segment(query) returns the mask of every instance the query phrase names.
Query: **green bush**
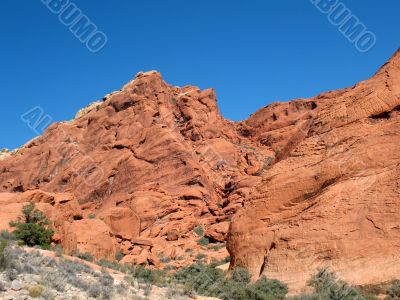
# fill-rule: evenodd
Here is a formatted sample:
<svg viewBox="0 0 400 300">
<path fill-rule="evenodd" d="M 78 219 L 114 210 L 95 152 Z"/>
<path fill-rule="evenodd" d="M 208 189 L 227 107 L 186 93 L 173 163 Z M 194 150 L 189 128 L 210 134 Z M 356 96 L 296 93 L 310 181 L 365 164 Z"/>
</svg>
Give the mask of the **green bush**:
<svg viewBox="0 0 400 300">
<path fill-rule="evenodd" d="M 8 241 L 6 240 L 2 240 L 0 243 L 0 270 L 3 270 L 7 268 L 8 264 L 8 258 L 5 252 L 6 248 L 8 245 Z"/>
<path fill-rule="evenodd" d="M 8 231 L 6 230 L 1 230 L 0 233 L 0 237 L 3 239 L 7 240 L 11 240 L 15 239 L 14 235 Z"/>
<path fill-rule="evenodd" d="M 72 255 L 81 259 L 84 260 L 91 262 L 95 261 L 94 260 L 94 258 L 92 254 L 88 252 L 85 252 L 83 253 L 78 250 L 75 250 L 72 254 Z"/>
<path fill-rule="evenodd" d="M 277 280 L 270 280 L 263 276 L 255 283 L 247 287 L 247 293 L 249 299 L 260 300 L 272 300 L 285 299 L 285 295 L 287 294 L 288 290 L 287 286 Z"/>
<path fill-rule="evenodd" d="M 201 237 L 198 241 L 197 239 L 197 244 L 201 245 L 202 246 L 207 247 L 209 244 L 209 239 L 205 237 Z"/>
<path fill-rule="evenodd" d="M 247 270 L 245 268 L 237 267 L 237 269 L 236 267 L 232 273 L 232 275 L 231 280 L 237 283 L 244 284 L 246 285 L 250 283 L 251 277 L 251 276 Z"/>
<path fill-rule="evenodd" d="M 117 261 L 109 261 L 102 259 L 103 260 L 96 261 L 96 264 L 102 267 L 106 268 L 111 269 L 125 273 L 128 271 L 128 266 L 125 264 L 121 264 Z"/>
<path fill-rule="evenodd" d="M 197 259 L 195 260 L 203 260 L 208 257 L 207 256 L 207 255 L 203 253 L 198 253 L 200 254 L 197 254 L 195 258 Z"/>
<path fill-rule="evenodd" d="M 200 226 L 196 226 L 193 230 L 198 236 L 202 237 L 204 234 L 204 229 Z"/>
<path fill-rule="evenodd" d="M 345 282 L 337 278 L 336 274 L 332 272 L 325 268 L 326 269 L 320 269 L 317 274 L 313 276 L 308 285 L 315 289 L 315 292 L 321 299 L 334 300 L 338 299 L 343 300 L 352 300 L 358 298 L 362 299 L 361 293 L 356 289 Z"/>
<path fill-rule="evenodd" d="M 226 299 L 232 300 L 249 299 L 250 294 L 248 288 L 249 282 L 250 284 L 251 277 L 249 273 L 246 269 L 238 267 L 232 273 L 231 277 L 226 278 L 224 282 L 223 288 L 222 290 L 223 294 L 218 296 L 225 300 Z"/>
<path fill-rule="evenodd" d="M 93 213 L 90 213 L 88 216 L 89 219 L 95 219 L 96 217 L 97 216 Z"/>
<path fill-rule="evenodd" d="M 168 276 L 164 270 L 155 270 L 147 269 L 142 266 L 134 266 L 129 269 L 129 274 L 139 282 L 144 283 L 148 283 L 159 286 L 165 286 L 165 285 L 169 280 Z"/>
<path fill-rule="evenodd" d="M 399 300 L 400 298 L 400 281 L 395 281 L 395 282 L 391 284 L 387 291 L 387 295 L 389 295 L 384 299 L 387 300 Z"/>
<path fill-rule="evenodd" d="M 124 254 L 121 252 L 117 252 L 115 256 L 115 258 L 118 262 L 122 260 L 124 258 Z"/>
<path fill-rule="evenodd" d="M 220 293 L 221 288 L 223 285 L 225 279 L 225 275 L 223 271 L 215 268 L 209 265 L 198 263 L 181 269 L 174 274 L 174 278 L 178 283 L 182 284 L 186 292 L 194 291 L 204 296 L 215 296 Z"/>
<path fill-rule="evenodd" d="M 285 299 L 288 290 L 286 285 L 276 280 L 270 280 L 264 277 L 261 278 L 256 282 L 252 284 L 250 282 L 251 277 L 247 270 L 240 268 L 236 268 L 232 273 L 231 277 L 227 276 L 222 270 L 215 268 L 215 264 L 209 265 L 199 263 L 182 269 L 175 273 L 174 278 L 178 283 L 184 286 L 184 290 L 188 293 L 194 292 L 204 296 L 215 297 L 225 300 L 276 300 Z"/>
<path fill-rule="evenodd" d="M 210 248 L 214 251 L 218 251 L 226 247 L 223 245 L 215 245 Z"/>
<path fill-rule="evenodd" d="M 10 226 L 15 227 L 13 234 L 16 239 L 23 241 L 24 244 L 32 247 L 37 245 L 45 248 L 49 248 L 54 231 L 48 228 L 50 224 L 50 222 L 46 217 L 40 210 L 36 209 L 34 203 L 30 202 L 22 208 L 22 216 L 18 217 L 17 221 L 10 222 Z"/>
</svg>

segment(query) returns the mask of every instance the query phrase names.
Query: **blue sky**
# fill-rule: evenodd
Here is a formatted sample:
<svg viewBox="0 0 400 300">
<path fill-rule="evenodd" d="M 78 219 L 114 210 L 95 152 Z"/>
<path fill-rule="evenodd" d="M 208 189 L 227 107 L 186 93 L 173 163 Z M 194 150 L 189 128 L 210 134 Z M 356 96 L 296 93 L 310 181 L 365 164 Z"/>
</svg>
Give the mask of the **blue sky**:
<svg viewBox="0 0 400 300">
<path fill-rule="evenodd" d="M 104 49 L 97 53 L 90 52 L 70 31 L 40 0 L 2 0 L 0 14 L 1 45 L 0 50 L 0 78 L 2 113 L 0 120 L 0 147 L 12 149 L 21 145 L 36 135 L 20 118 L 23 113 L 36 106 L 40 106 L 56 121 L 71 119 L 80 108 L 110 92 L 118 89 L 139 71 L 156 69 L 162 73 L 165 80 L 174 85 L 194 85 L 204 88 L 216 88 L 220 110 L 225 117 L 234 120 L 243 120 L 258 109 L 274 101 L 286 101 L 299 97 L 309 97 L 324 91 L 349 86 L 372 75 L 399 47 L 399 20 L 400 2 L 396 0 L 346 0 L 342 1 L 378 38 L 374 48 L 366 53 L 360 53 L 328 20 L 309 0 L 254 0 L 250 1 L 220 0 L 190 1 L 186 0 L 156 1 L 117 0 L 73 1 L 108 37 L 108 42 Z"/>
</svg>

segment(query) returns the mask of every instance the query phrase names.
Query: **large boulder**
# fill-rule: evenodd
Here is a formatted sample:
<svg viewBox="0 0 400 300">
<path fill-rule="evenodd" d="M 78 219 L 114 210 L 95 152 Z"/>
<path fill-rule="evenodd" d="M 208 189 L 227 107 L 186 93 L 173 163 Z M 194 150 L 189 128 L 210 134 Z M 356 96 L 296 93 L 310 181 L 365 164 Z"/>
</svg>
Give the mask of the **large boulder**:
<svg viewBox="0 0 400 300">
<path fill-rule="evenodd" d="M 112 233 L 110 229 L 102 220 L 96 219 L 81 219 L 83 220 L 78 220 L 71 223 L 65 222 L 65 223 L 61 231 L 62 237 L 62 245 L 68 255 L 77 250 L 82 253 L 86 253 L 87 252 L 99 259 L 114 260 L 117 250 L 117 245 L 115 240 L 112 236 Z"/>
<path fill-rule="evenodd" d="M 134 238 L 139 236 L 141 230 L 140 223 L 140 219 L 130 208 L 124 207 L 115 207 L 108 209 L 100 215 L 101 219 L 108 225 L 114 235 L 121 238 L 126 240 L 130 240 Z"/>
</svg>

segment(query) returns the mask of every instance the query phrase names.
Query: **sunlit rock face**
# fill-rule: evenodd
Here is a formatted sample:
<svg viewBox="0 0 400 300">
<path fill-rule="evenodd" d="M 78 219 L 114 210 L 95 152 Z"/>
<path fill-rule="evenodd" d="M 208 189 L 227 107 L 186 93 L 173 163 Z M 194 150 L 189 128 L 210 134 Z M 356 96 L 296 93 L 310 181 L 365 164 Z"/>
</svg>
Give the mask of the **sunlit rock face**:
<svg viewBox="0 0 400 300">
<path fill-rule="evenodd" d="M 300 291 L 318 267 L 329 266 L 351 283 L 360 284 L 383 282 L 400 276 L 400 265 L 396 262 L 400 244 L 399 161 L 400 53 L 398 52 L 373 77 L 350 88 L 325 93 L 310 99 L 298 99 L 285 103 L 273 103 L 261 109 L 242 122 L 232 122 L 223 118 L 218 110 L 216 92 L 212 89 L 201 90 L 194 86 L 176 87 L 168 85 L 157 71 L 140 73 L 120 90 L 112 93 L 82 109 L 72 121 L 52 124 L 44 133 L 21 148 L 11 152 L 4 150 L 0 158 L 0 228 L 9 229 L 8 222 L 17 217 L 24 202 L 33 201 L 51 219 L 56 232 L 55 242 L 62 244 L 68 254 L 75 251 L 90 252 L 98 258 L 111 259 L 118 253 L 124 254 L 122 261 L 161 267 L 168 257 L 177 268 L 194 262 L 198 254 L 206 254 L 208 259 L 222 259 L 231 254 L 231 268 L 242 266 L 248 268 L 254 279 L 264 274 L 287 282 L 292 291 Z M 210 242 L 209 246 L 198 242 L 202 237 Z M 30 115 L 32 122 L 38 116 Z"/>
</svg>

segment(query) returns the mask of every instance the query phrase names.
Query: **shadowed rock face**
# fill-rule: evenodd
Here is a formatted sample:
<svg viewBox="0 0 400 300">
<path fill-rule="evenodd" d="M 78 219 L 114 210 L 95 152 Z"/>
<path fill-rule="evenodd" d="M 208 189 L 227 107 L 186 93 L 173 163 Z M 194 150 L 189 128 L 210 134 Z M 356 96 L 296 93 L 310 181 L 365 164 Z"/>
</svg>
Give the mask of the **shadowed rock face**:
<svg viewBox="0 0 400 300">
<path fill-rule="evenodd" d="M 141 73 L 119 91 L 108 95 L 79 112 L 74 121 L 52 124 L 44 134 L 21 148 L 0 157 L 0 226 L 6 229 L 9 220 L 17 216 L 24 201 L 34 201 L 52 220 L 57 233 L 55 239 L 70 253 L 78 249 L 82 252 L 89 251 L 99 258 L 112 259 L 119 251 L 125 255 L 123 261 L 161 266 L 160 256 L 178 260 L 173 263 L 178 267 L 194 262 L 196 254 L 205 253 L 210 258 L 221 259 L 228 255 L 226 249 L 211 247 L 225 241 L 232 258 L 231 268 L 239 265 L 249 268 L 254 278 L 263 274 L 284 280 L 294 290 L 299 290 L 318 266 L 330 266 L 351 282 L 359 284 L 381 282 L 400 275 L 400 266 L 393 263 L 400 246 L 399 201 L 399 159 L 400 53 L 398 53 L 371 78 L 348 89 L 325 93 L 310 99 L 299 99 L 286 103 L 275 103 L 263 108 L 242 122 L 230 122 L 220 115 L 213 89 L 202 91 L 195 87 L 173 87 L 165 83 L 158 72 Z M 199 236 L 192 230 L 199 225 L 211 242 L 209 249 L 198 245 Z"/>
</svg>

